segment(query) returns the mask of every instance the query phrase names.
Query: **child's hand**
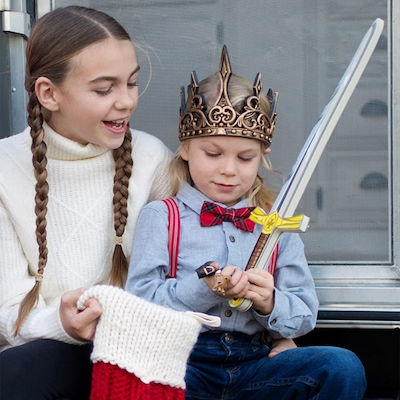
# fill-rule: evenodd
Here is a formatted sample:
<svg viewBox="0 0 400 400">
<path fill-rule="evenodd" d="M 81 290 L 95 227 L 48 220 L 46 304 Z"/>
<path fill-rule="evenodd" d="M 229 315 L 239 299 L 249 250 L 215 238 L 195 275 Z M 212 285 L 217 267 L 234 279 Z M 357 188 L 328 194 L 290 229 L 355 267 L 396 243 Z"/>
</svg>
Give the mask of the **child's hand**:
<svg viewBox="0 0 400 400">
<path fill-rule="evenodd" d="M 265 270 L 261 269 L 255 269 L 253 268 L 246 271 L 248 277 L 249 285 L 246 295 L 242 296 L 248 299 L 253 301 L 253 308 L 260 313 L 265 315 L 271 313 L 274 305 L 274 280 L 272 275 Z"/>
<path fill-rule="evenodd" d="M 230 275 L 230 281 L 225 292 L 225 297 L 230 298 L 240 298 L 245 297 L 248 292 L 249 288 L 249 280 L 246 272 L 238 268 L 234 267 L 228 264 L 222 271 L 221 273 L 225 275 Z"/>
<path fill-rule="evenodd" d="M 289 349 L 296 348 L 297 346 L 293 340 L 291 339 L 283 338 L 281 339 L 274 339 L 272 342 L 272 347 L 270 352 L 268 355 L 269 359 L 275 356 L 280 353 Z"/>
<path fill-rule="evenodd" d="M 218 285 L 219 281 L 218 276 L 219 275 L 221 271 L 219 269 L 219 263 L 214 261 L 213 262 L 209 262 L 206 264 L 214 266 L 217 271 L 217 272 L 213 273 L 210 275 L 202 278 L 207 285 L 210 289 L 211 290 L 215 292 L 219 295 L 221 295 L 221 293 L 219 293 L 215 290 Z"/>
<path fill-rule="evenodd" d="M 224 268 L 213 275 L 208 277 L 205 277 L 204 280 L 208 287 L 218 295 L 224 298 L 230 298 L 243 297 L 247 292 L 249 285 L 246 273 L 238 268 L 229 265 Z M 215 262 L 211 263 L 219 269 L 219 264 Z"/>
</svg>

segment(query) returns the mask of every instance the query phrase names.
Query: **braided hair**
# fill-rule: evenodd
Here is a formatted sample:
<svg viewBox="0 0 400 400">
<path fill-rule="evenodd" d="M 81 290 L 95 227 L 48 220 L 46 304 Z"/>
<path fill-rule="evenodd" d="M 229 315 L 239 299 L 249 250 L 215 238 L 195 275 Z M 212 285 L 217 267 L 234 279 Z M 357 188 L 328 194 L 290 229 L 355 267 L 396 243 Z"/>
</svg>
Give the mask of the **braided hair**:
<svg viewBox="0 0 400 400">
<path fill-rule="evenodd" d="M 33 168 L 36 181 L 35 190 L 36 237 L 39 253 L 38 263 L 34 286 L 21 302 L 17 319 L 15 325 L 15 335 L 19 332 L 24 321 L 32 309 L 38 302 L 41 283 L 47 262 L 48 252 L 47 245 L 46 220 L 49 186 L 47 180 L 47 159 L 46 154 L 47 148 L 44 138 L 43 123 L 46 118 L 48 111 L 42 107 L 35 93 L 35 82 L 40 77 L 46 77 L 55 84 L 60 84 L 69 71 L 70 65 L 69 60 L 80 51 L 92 44 L 110 37 L 120 40 L 131 40 L 124 28 L 112 17 L 102 12 L 90 8 L 79 6 L 71 6 L 63 8 L 58 8 L 39 19 L 34 26 L 27 44 L 26 55 L 26 61 L 25 88 L 28 94 L 27 121 L 31 131 L 32 143 L 31 147 Z M 122 249 L 122 239 L 125 229 L 128 215 L 127 208 L 129 179 L 132 172 L 133 163 L 131 154 L 132 148 L 131 139 L 131 133 L 128 125 L 124 140 L 120 148 L 113 150 L 113 157 L 115 161 L 115 172 L 113 194 L 114 226 L 116 237 L 110 279 L 111 284 L 123 286 L 127 277 L 128 264 Z"/>
<path fill-rule="evenodd" d="M 127 278 L 128 264 L 122 249 L 122 237 L 126 226 L 128 215 L 127 207 L 129 179 L 132 173 L 133 162 L 131 154 L 132 149 L 131 138 L 131 133 L 129 128 L 125 134 L 125 138 L 121 146 L 113 151 L 113 155 L 115 162 L 115 170 L 113 192 L 114 227 L 116 234 L 116 243 L 112 260 L 112 268 L 110 278 L 110 284 L 123 287 Z"/>
</svg>

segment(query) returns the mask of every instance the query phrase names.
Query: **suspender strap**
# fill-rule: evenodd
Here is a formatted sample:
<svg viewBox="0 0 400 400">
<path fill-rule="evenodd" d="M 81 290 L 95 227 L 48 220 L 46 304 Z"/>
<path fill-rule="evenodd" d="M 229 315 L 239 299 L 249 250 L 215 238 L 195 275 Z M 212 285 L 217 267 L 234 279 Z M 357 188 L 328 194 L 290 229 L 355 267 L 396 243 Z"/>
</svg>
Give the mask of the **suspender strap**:
<svg viewBox="0 0 400 400">
<path fill-rule="evenodd" d="M 268 267 L 268 271 L 273 277 L 275 272 L 277 259 L 278 257 L 279 247 L 279 243 L 278 243 L 275 248 L 271 256 L 270 262 Z"/>
<path fill-rule="evenodd" d="M 166 278 L 176 278 L 177 268 L 177 261 L 179 248 L 180 232 L 180 218 L 178 206 L 173 198 L 169 198 L 162 201 L 167 205 L 168 213 L 168 245 L 169 257 L 170 271 Z"/>
</svg>

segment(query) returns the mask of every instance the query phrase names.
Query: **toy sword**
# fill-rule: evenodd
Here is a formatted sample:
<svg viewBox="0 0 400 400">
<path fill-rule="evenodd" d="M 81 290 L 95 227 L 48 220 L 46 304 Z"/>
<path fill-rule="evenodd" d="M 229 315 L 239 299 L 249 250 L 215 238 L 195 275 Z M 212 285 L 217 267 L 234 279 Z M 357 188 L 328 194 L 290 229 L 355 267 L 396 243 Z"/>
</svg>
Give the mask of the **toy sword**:
<svg viewBox="0 0 400 400">
<path fill-rule="evenodd" d="M 282 232 L 286 231 L 306 231 L 308 224 L 308 217 L 302 216 L 292 217 L 316 166 L 335 127 L 355 88 L 376 46 L 383 29 L 384 23 L 382 19 L 378 18 L 372 24 L 360 43 L 352 59 L 339 82 L 328 103 L 323 110 L 317 122 L 308 137 L 288 177 L 278 195 L 268 215 L 261 208 L 256 208 L 249 218 L 255 222 L 263 225 L 263 230 L 250 257 L 246 270 L 250 268 L 267 268 L 270 258 Z M 252 301 L 241 298 L 229 300 L 230 306 L 241 311 L 247 311 L 252 305 Z"/>
</svg>

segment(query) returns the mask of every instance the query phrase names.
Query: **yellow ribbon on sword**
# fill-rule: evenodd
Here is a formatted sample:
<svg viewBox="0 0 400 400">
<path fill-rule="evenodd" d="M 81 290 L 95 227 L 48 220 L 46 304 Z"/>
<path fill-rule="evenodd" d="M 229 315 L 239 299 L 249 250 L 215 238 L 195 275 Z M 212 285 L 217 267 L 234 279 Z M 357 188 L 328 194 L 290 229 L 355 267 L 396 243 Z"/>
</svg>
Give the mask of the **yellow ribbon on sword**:
<svg viewBox="0 0 400 400">
<path fill-rule="evenodd" d="M 297 232 L 299 231 L 303 232 L 307 229 L 308 225 L 309 218 L 302 214 L 295 216 L 284 218 L 280 217 L 277 210 L 270 214 L 266 214 L 261 208 L 257 207 L 252 211 L 249 219 L 258 224 L 263 225 L 262 233 L 268 235 L 272 233 L 274 229 L 278 229 L 282 231 L 293 231 Z"/>
</svg>

